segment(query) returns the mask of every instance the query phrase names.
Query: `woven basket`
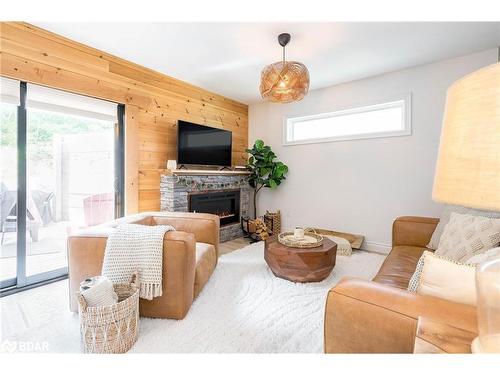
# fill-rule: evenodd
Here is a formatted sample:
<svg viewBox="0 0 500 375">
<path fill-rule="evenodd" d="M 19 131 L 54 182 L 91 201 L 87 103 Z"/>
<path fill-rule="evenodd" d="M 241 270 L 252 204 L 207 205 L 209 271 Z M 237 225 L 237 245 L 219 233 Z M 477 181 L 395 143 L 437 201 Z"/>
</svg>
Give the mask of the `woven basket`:
<svg viewBox="0 0 500 375">
<path fill-rule="evenodd" d="M 138 334 L 139 308 L 139 284 L 137 272 L 133 272 L 130 283 L 115 283 L 113 287 L 118 296 L 119 302 L 110 306 L 94 307 L 89 307 L 82 295 L 78 293 L 80 324 L 81 344 L 83 353 L 113 353 L 115 354 L 127 352 L 137 340 Z"/>
<path fill-rule="evenodd" d="M 281 214 L 279 209 L 277 212 L 272 212 L 266 211 L 266 212 L 264 216 L 264 221 L 267 226 L 271 231 L 272 235 L 276 235 L 280 234 L 281 230 Z"/>
</svg>

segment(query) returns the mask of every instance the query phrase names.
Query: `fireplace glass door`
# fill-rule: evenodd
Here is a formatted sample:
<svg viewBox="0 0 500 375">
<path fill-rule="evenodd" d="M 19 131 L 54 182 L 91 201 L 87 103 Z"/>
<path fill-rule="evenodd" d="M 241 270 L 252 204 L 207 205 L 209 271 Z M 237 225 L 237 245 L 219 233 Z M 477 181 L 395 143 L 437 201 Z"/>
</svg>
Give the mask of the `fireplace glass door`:
<svg viewBox="0 0 500 375">
<path fill-rule="evenodd" d="M 225 225 L 239 222 L 240 218 L 240 190 L 230 190 L 226 191 L 191 193 L 189 196 L 189 212 L 209 213 L 217 215 L 220 217 L 220 224 Z"/>
</svg>

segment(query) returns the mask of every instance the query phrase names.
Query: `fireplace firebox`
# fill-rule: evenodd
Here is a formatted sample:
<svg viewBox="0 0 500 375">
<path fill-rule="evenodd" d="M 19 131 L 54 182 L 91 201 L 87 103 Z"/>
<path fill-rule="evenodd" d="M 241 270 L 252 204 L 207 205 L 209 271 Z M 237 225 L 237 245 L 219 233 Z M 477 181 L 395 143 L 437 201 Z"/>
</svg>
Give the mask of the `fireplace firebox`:
<svg viewBox="0 0 500 375">
<path fill-rule="evenodd" d="M 207 213 L 219 215 L 220 219 L 220 224 L 221 226 L 240 222 L 240 190 L 225 190 L 223 191 L 195 192 L 188 194 L 188 208 L 189 212 Z"/>
</svg>

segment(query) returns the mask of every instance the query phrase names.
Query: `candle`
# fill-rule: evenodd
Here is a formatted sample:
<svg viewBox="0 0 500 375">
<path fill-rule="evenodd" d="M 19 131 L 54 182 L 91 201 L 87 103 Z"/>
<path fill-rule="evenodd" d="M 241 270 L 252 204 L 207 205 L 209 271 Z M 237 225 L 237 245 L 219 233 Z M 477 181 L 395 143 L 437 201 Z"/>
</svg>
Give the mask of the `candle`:
<svg viewBox="0 0 500 375">
<path fill-rule="evenodd" d="M 303 239 L 304 237 L 304 229 L 300 227 L 296 227 L 294 230 L 294 237 L 298 239 Z"/>
</svg>

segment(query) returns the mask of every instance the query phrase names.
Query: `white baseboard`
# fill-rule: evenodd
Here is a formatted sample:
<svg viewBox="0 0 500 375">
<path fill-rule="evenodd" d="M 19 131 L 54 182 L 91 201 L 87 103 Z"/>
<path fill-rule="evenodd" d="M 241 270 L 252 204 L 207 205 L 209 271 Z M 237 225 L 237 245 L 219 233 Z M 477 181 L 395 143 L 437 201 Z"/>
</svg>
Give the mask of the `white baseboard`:
<svg viewBox="0 0 500 375">
<path fill-rule="evenodd" d="M 364 241 L 361 247 L 362 250 L 364 250 L 381 253 L 384 254 L 388 254 L 391 250 L 391 245 L 384 244 L 373 242 L 368 241 Z"/>
</svg>

